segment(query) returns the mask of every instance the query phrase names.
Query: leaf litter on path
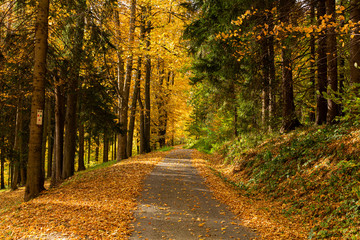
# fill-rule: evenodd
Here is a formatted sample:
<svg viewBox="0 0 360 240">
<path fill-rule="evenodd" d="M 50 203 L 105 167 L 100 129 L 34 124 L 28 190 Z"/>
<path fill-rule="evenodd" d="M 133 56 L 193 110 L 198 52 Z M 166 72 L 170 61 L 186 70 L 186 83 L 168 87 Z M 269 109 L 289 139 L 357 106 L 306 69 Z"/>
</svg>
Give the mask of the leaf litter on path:
<svg viewBox="0 0 360 240">
<path fill-rule="evenodd" d="M 143 239 L 177 239 L 181 240 L 200 239 L 239 239 L 248 240 L 256 238 L 256 234 L 249 229 L 242 226 L 238 220 L 232 219 L 235 217 L 225 206 L 214 199 L 211 192 L 204 184 L 203 180 L 199 175 L 197 170 L 192 166 L 191 154 L 192 150 L 179 149 L 172 152 L 161 162 L 157 166 L 145 181 L 145 188 L 139 198 L 139 206 L 136 215 L 135 230 L 130 239 L 134 240 Z"/>
</svg>

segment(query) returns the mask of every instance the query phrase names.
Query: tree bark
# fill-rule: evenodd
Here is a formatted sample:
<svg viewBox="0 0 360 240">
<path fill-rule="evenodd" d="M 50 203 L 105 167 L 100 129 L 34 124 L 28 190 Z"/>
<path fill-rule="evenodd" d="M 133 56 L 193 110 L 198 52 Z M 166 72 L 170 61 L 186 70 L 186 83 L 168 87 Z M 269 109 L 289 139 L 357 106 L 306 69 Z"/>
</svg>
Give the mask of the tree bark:
<svg viewBox="0 0 360 240">
<path fill-rule="evenodd" d="M 0 150 L 0 159 L 1 165 L 0 176 L 1 174 L 0 179 L 0 189 L 5 189 L 5 178 L 4 180 L 5 174 L 4 175 L 5 169 L 5 161 L 3 151 L 4 151 L 1 147 Z"/>
<path fill-rule="evenodd" d="M 158 140 L 160 147 L 161 148 L 165 146 L 166 142 L 167 119 L 167 97 L 166 90 L 164 86 L 165 70 L 165 65 L 164 60 L 159 58 L 158 61 L 157 67 L 158 71 L 159 83 L 159 87 L 158 91 L 160 94 L 155 96 L 158 112 Z"/>
<path fill-rule="evenodd" d="M 142 154 L 146 152 L 145 149 L 145 120 L 144 107 L 141 98 L 140 93 L 138 96 L 138 100 L 140 111 L 140 150 L 140 154 Z"/>
<path fill-rule="evenodd" d="M 33 82 L 32 100 L 31 109 L 30 127 L 29 150 L 27 170 L 27 182 L 26 184 L 24 200 L 28 201 L 38 196 L 43 189 L 44 191 L 44 183 L 41 177 L 41 159 L 42 137 L 43 126 L 37 123 L 37 119 L 38 111 L 44 109 L 45 97 L 46 64 L 46 60 L 48 41 L 48 26 L 49 4 L 49 0 L 38 0 L 35 29 L 35 55 L 34 59 Z"/>
<path fill-rule="evenodd" d="M 99 160 L 100 144 L 100 138 L 98 134 L 95 138 L 96 149 L 95 150 L 95 161 L 98 162 Z"/>
<path fill-rule="evenodd" d="M 129 127 L 127 145 L 127 149 L 128 157 L 132 157 L 133 141 L 134 132 L 135 122 L 135 117 L 137 104 L 138 96 L 140 93 L 140 85 L 141 73 L 141 69 L 142 59 L 140 55 L 138 58 L 138 64 L 137 69 L 136 80 L 133 95 L 131 108 L 130 117 Z"/>
<path fill-rule="evenodd" d="M 135 117 L 138 98 L 138 95 L 140 95 L 140 89 L 141 73 L 142 61 L 142 57 L 141 54 L 138 58 L 138 62 L 137 65 L 135 85 L 133 93 L 132 100 L 130 118 L 128 135 L 127 146 L 127 152 L 129 157 L 132 157 L 133 141 L 135 122 Z M 145 35 L 144 8 L 142 7 L 141 19 L 140 34 L 140 44 L 144 41 Z"/>
<path fill-rule="evenodd" d="M 63 155 L 63 149 L 64 127 L 64 120 L 65 102 L 63 94 L 63 85 L 57 85 L 55 89 L 55 126 L 54 155 L 52 167 L 52 176 L 51 185 L 53 186 L 57 185 L 60 181 L 62 177 Z M 60 84 L 59 79 L 56 83 Z"/>
<path fill-rule="evenodd" d="M 79 15 L 77 20 L 74 39 L 76 41 L 73 49 L 72 50 L 72 56 L 73 64 L 71 72 L 72 74 L 70 81 L 68 85 L 67 104 L 67 108 L 65 120 L 65 133 L 66 131 L 64 146 L 64 156 L 62 177 L 65 179 L 73 175 L 74 173 L 75 158 L 76 146 L 77 122 L 77 108 L 78 88 L 80 77 L 80 65 L 83 53 L 82 49 L 83 45 L 84 34 L 85 26 L 85 20 L 86 0 L 80 0 L 76 8 L 77 12 Z"/>
<path fill-rule="evenodd" d="M 269 43 L 268 39 L 263 36 L 263 41 L 260 42 L 262 49 L 262 65 L 263 63 L 262 70 L 263 74 L 262 91 L 261 97 L 262 101 L 261 118 L 262 124 L 265 130 L 266 129 L 268 128 L 269 118 L 269 102 L 270 104 L 269 95 L 270 71 L 269 67 L 270 67 L 269 44 Z"/>
<path fill-rule="evenodd" d="M 11 187 L 12 190 L 16 190 L 18 188 L 18 184 L 20 179 L 20 171 L 22 160 L 23 154 L 22 150 L 23 140 L 22 136 L 23 126 L 22 107 L 23 109 L 22 102 L 22 96 L 19 96 L 16 113 L 15 134 L 14 147 L 13 147 L 15 155 L 14 164 L 14 169 L 12 178 Z M 21 89 L 20 85 L 18 89 Z"/>
<path fill-rule="evenodd" d="M 116 148 L 117 144 L 117 134 L 115 134 L 113 141 L 114 142 L 113 145 L 113 159 L 112 157 L 113 160 L 117 160 L 117 146 Z"/>
<path fill-rule="evenodd" d="M 149 54 L 146 54 L 145 59 L 145 101 L 144 122 L 144 143 L 143 141 L 144 152 L 147 153 L 151 152 L 151 102 L 150 93 L 151 71 L 151 59 Z M 150 20 L 148 20 L 146 30 L 147 34 L 146 39 L 146 52 L 150 51 L 150 39 L 151 29 L 152 25 Z M 149 6 L 147 10 L 149 15 L 151 10 Z"/>
<path fill-rule="evenodd" d="M 319 125 L 326 123 L 327 111 L 327 100 L 323 95 L 327 90 L 327 57 L 326 53 L 327 47 L 327 40 L 326 35 L 324 31 L 319 33 L 318 40 L 318 49 L 317 51 L 318 55 L 317 68 L 318 72 L 317 79 L 317 92 L 318 90 L 317 99 L 316 124 Z M 325 0 L 319 0 L 317 7 L 318 25 L 321 25 L 322 20 L 319 18 L 326 14 L 326 9 Z"/>
<path fill-rule="evenodd" d="M 310 40 L 310 81 L 311 85 L 310 96 L 311 98 L 310 103 L 314 105 L 315 107 L 316 98 L 316 80 L 315 82 L 316 76 L 315 62 L 316 60 L 316 48 L 315 43 L 316 45 L 315 37 L 314 33 L 311 33 Z M 311 0 L 310 10 L 310 14 L 311 24 L 314 25 L 315 23 L 315 0 Z M 312 106 L 310 110 L 309 119 L 310 121 L 315 123 L 316 117 L 316 108 Z"/>
<path fill-rule="evenodd" d="M 91 132 L 89 133 L 88 142 L 88 152 L 87 156 L 88 154 L 88 160 L 87 158 L 88 162 L 88 165 L 90 165 L 91 153 Z"/>
<path fill-rule="evenodd" d="M 292 41 L 288 37 L 283 40 L 282 57 L 282 84 L 283 104 L 282 109 L 283 107 L 282 116 L 282 131 L 287 132 L 295 129 L 300 123 L 296 115 L 294 101 L 293 83 L 292 66 L 292 54 L 291 45 L 288 43 Z M 295 0 L 288 1 L 286 0 L 280 0 L 280 19 L 285 25 L 289 23 L 290 17 L 289 17 L 291 10 L 295 4 Z"/>
<path fill-rule="evenodd" d="M 327 47 L 328 53 L 327 57 L 328 65 L 328 82 L 329 90 L 328 94 L 330 95 L 334 92 L 334 96 L 338 97 L 337 90 L 338 92 L 338 70 L 337 57 L 338 59 L 337 50 L 337 36 L 334 27 L 330 27 L 327 32 Z M 328 100 L 327 123 L 334 123 L 335 119 L 339 114 L 339 108 L 338 104 L 336 104 L 334 100 L 330 98 Z M 336 14 L 335 7 L 336 5 L 335 0 L 326 0 L 327 15 L 332 16 L 330 19 L 331 23 L 336 22 Z"/>
<path fill-rule="evenodd" d="M 133 52 L 132 48 L 134 44 L 135 30 L 136 6 L 136 0 L 131 0 L 131 5 L 130 9 L 131 13 L 130 17 L 129 34 L 129 38 L 128 42 L 129 46 L 129 55 L 126 61 L 126 71 L 124 84 L 120 110 L 120 129 L 121 127 L 119 142 L 119 149 L 120 159 L 124 159 L 128 158 L 127 147 L 128 123 L 128 107 L 130 88 L 132 75 L 133 65 Z"/>
<path fill-rule="evenodd" d="M 53 105 L 51 100 L 50 102 L 50 106 L 49 111 L 47 115 L 48 128 L 47 129 L 48 148 L 47 161 L 48 159 L 47 172 L 47 178 L 51 177 L 52 173 L 53 152 L 53 130 L 51 120 L 52 122 L 52 107 Z"/>
<path fill-rule="evenodd" d="M 44 129 L 42 139 L 42 176 L 45 180 L 45 169 L 46 151 L 47 148 L 46 145 L 48 133 L 47 130 L 48 132 L 49 119 L 48 115 L 52 114 L 49 112 L 51 111 L 50 106 L 50 99 L 46 97 L 45 102 L 44 121 L 43 127 Z"/>
<path fill-rule="evenodd" d="M 108 154 L 109 156 L 109 139 L 108 134 L 105 130 L 103 137 L 104 144 L 103 151 L 103 161 L 104 163 L 109 161 Z"/>
<path fill-rule="evenodd" d="M 350 80 L 352 84 L 359 84 L 360 82 L 360 37 L 359 33 L 360 27 L 358 26 L 354 28 L 353 27 L 351 34 L 352 35 L 350 41 Z M 350 3 L 350 8 L 351 10 L 350 15 L 350 19 L 352 22 L 357 23 L 360 21 L 360 2 L 357 0 L 351 0 Z M 358 96 L 359 96 L 358 90 L 359 88 L 358 86 L 355 88 Z"/>
<path fill-rule="evenodd" d="M 119 12 L 115 10 L 115 23 L 117 30 L 116 32 L 117 40 L 119 43 L 117 47 L 117 56 L 118 60 L 117 67 L 117 73 L 118 89 L 119 93 L 118 100 L 118 113 L 119 121 L 121 118 L 121 112 L 120 110 L 122 106 L 122 102 L 124 87 L 125 80 L 124 75 L 125 75 L 124 68 L 124 61 L 122 57 L 123 53 L 123 51 L 122 47 L 120 43 L 122 41 L 120 28 L 121 29 L 120 25 Z M 122 136 L 121 134 L 122 128 L 120 124 L 120 132 L 117 137 L 117 147 L 115 151 L 116 153 L 116 158 L 118 162 L 122 159 L 121 152 L 118 150 L 122 147 L 119 145 L 123 143 L 119 140 L 123 137 Z"/>
<path fill-rule="evenodd" d="M 82 171 L 85 170 L 84 156 L 85 154 L 85 145 L 84 136 L 85 134 L 84 125 L 81 121 L 79 124 L 79 144 L 78 161 L 78 171 Z"/>
</svg>

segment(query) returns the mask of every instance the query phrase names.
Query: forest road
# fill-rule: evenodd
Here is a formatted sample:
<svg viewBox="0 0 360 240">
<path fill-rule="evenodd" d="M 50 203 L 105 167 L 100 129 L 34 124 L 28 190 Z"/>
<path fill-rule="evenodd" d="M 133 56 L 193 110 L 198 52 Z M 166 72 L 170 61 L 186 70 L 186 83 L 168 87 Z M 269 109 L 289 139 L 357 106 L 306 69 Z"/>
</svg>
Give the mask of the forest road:
<svg viewBox="0 0 360 240">
<path fill-rule="evenodd" d="M 151 240 L 170 239 L 188 240 L 193 239 L 236 239 L 247 240 L 256 238 L 256 234 L 249 229 L 242 226 L 240 221 L 235 219 L 234 214 L 227 210 L 226 206 L 214 199 L 210 190 L 205 186 L 204 181 L 196 169 L 192 166 L 191 159 L 191 150 L 181 149 L 176 149 L 167 155 L 162 162 L 159 163 L 145 181 L 145 187 L 138 200 L 139 204 L 135 214 L 134 231 L 130 239 L 147 239 Z"/>
</svg>

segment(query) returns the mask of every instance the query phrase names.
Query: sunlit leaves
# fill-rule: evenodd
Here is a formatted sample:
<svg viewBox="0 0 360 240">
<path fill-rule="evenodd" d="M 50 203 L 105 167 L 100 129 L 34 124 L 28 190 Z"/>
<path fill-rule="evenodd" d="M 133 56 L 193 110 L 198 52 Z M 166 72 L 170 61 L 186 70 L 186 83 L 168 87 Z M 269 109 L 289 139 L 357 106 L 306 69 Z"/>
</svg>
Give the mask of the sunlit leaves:
<svg viewBox="0 0 360 240">
<path fill-rule="evenodd" d="M 17 239 L 23 237 L 27 238 L 31 237 L 34 238 L 69 237 L 73 239 L 95 238 L 118 239 L 125 239 L 131 232 L 131 223 L 133 219 L 133 211 L 136 206 L 136 199 L 142 187 L 142 182 L 144 178 L 162 158 L 165 153 L 158 153 L 145 155 L 127 160 L 107 168 L 101 168 L 97 170 L 84 173 L 80 173 L 67 181 L 61 187 L 47 191 L 43 195 L 36 199 L 18 206 L 0 215 L 0 238 L 5 239 Z M 13 196 L 15 202 L 23 199 L 15 199 L 22 196 Z M 0 197 L 0 201 L 6 201 L 9 199 Z"/>
</svg>

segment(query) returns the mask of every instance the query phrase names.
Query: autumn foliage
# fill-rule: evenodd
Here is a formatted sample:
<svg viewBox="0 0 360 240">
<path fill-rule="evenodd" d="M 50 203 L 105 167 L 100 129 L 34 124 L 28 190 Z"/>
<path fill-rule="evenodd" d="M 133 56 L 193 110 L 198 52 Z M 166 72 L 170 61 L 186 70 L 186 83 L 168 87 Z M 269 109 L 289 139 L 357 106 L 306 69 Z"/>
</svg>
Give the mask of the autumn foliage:
<svg viewBox="0 0 360 240">
<path fill-rule="evenodd" d="M 16 205 L 10 206 L 5 205 L 10 199 L 3 195 L 10 194 L 7 192 L 1 193 L 0 239 L 36 238 L 54 238 L 65 237 L 71 239 L 82 239 L 86 238 L 97 239 L 125 239 L 131 233 L 131 227 L 130 225 L 133 220 L 133 211 L 137 205 L 136 199 L 142 187 L 142 182 L 144 178 L 163 157 L 165 153 L 151 153 L 124 161 L 105 168 L 99 168 L 92 171 L 80 172 L 65 182 L 58 188 L 51 189 L 45 192 L 39 197 L 31 201 L 20 204 L 16 203 L 22 200 L 22 196 L 14 196 Z"/>
</svg>

